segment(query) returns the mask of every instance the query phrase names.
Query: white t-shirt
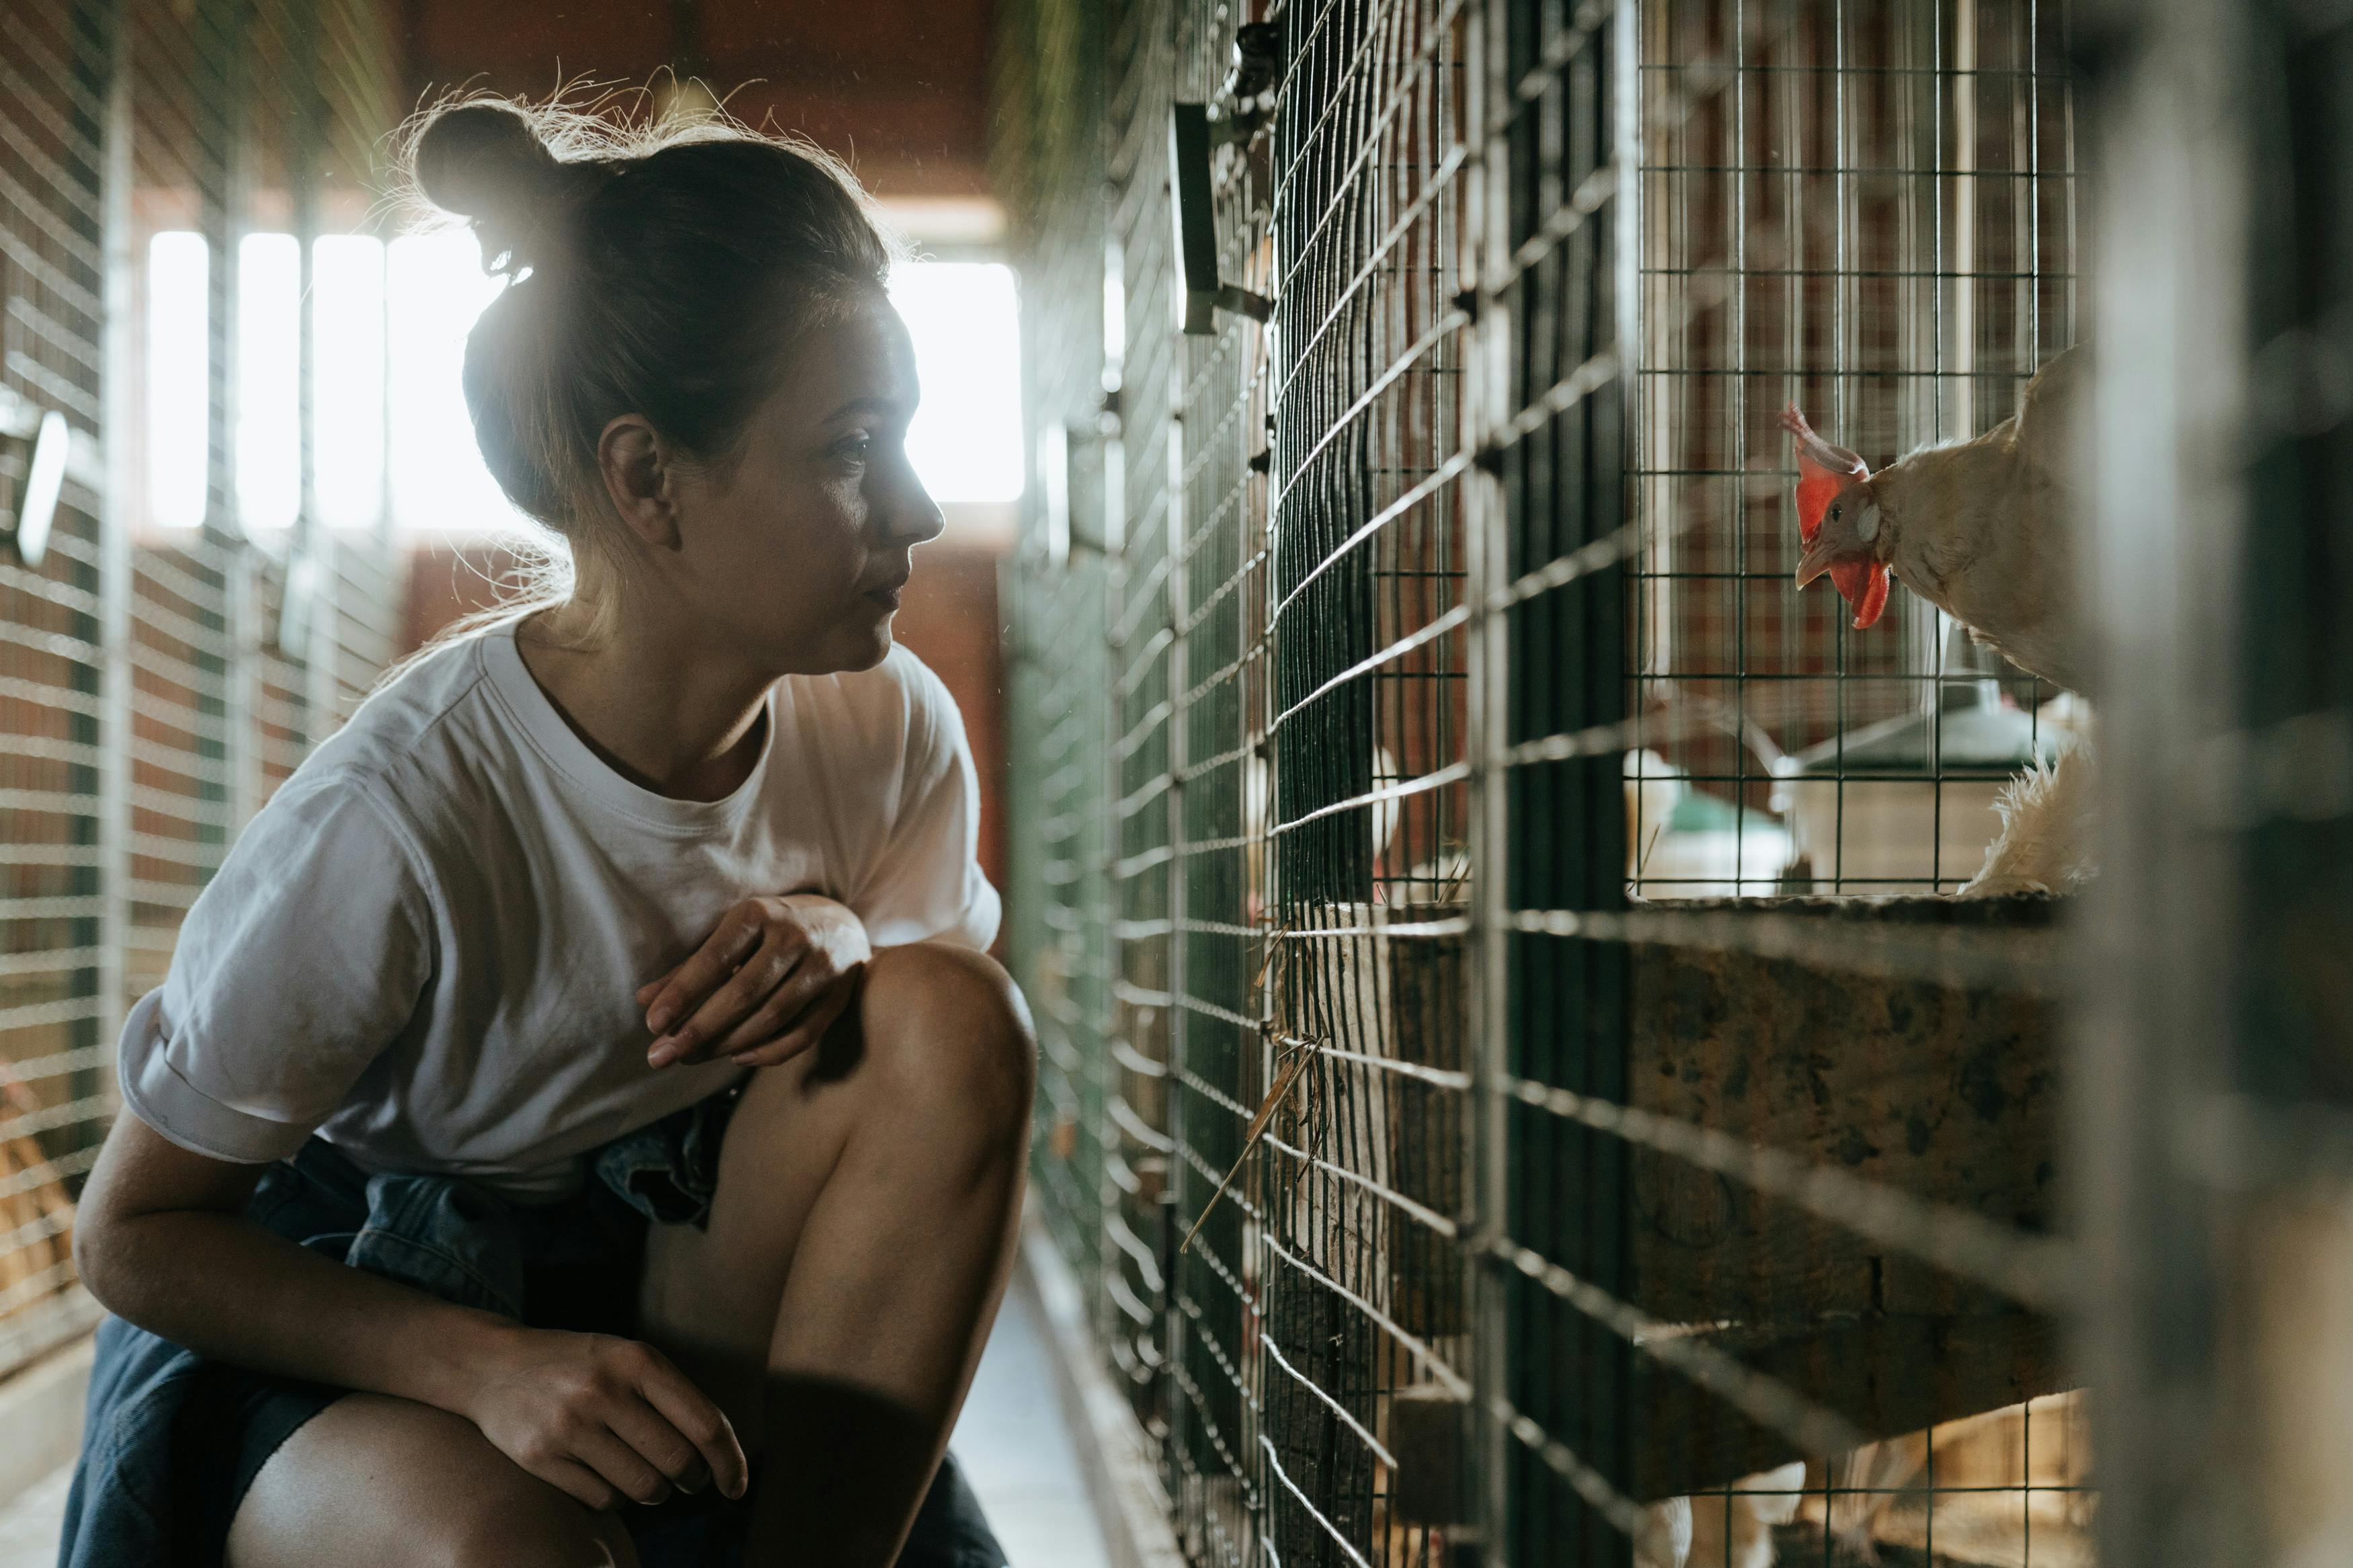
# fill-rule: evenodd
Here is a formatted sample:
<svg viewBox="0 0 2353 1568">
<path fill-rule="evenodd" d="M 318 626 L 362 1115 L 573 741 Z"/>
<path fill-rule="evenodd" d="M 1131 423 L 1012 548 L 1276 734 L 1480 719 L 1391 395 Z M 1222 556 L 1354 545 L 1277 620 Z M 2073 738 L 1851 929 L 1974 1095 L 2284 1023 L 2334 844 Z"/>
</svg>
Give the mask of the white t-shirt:
<svg viewBox="0 0 2353 1568">
<path fill-rule="evenodd" d="M 871 671 L 781 679 L 771 690 L 763 752 L 744 784 L 720 802 L 674 800 L 639 788 L 600 761 L 547 700 L 503 626 L 434 651 L 375 695 L 289 779 L 247 828 L 189 913 L 164 984 L 130 1014 L 121 1047 L 121 1093 L 142 1121 L 190 1151 L 256 1163 L 290 1155 L 314 1131 L 369 1170 L 460 1174 L 522 1199 L 558 1196 L 578 1186 L 588 1151 L 719 1090 L 748 1069 L 725 1062 L 651 1070 L 638 989 L 694 952 L 728 908 L 747 896 L 816 891 L 856 911 L 877 947 L 936 938 L 983 949 L 995 936 L 999 903 L 976 862 L 977 786 L 959 713 L 940 679 L 902 647 Z"/>
</svg>

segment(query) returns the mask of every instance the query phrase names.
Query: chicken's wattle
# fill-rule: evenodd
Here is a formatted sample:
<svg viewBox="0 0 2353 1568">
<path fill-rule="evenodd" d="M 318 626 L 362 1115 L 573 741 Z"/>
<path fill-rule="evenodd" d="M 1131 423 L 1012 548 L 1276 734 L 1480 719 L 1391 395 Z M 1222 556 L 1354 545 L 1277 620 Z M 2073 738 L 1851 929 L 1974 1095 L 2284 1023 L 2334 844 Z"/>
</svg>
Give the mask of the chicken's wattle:
<svg viewBox="0 0 2353 1568">
<path fill-rule="evenodd" d="M 1868 629 L 1881 617 L 1890 594 L 1890 574 L 1885 565 L 1877 563 L 1849 562 L 1831 565 L 1830 574 L 1836 589 L 1855 610 L 1852 629 Z"/>
</svg>

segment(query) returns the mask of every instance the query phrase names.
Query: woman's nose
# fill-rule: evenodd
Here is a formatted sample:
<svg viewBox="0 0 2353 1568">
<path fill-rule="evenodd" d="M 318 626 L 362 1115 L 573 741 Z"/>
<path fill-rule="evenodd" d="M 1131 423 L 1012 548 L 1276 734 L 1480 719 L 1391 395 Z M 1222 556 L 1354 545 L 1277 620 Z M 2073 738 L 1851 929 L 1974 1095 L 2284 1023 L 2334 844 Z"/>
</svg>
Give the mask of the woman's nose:
<svg viewBox="0 0 2353 1568">
<path fill-rule="evenodd" d="M 944 513 L 919 480 L 911 474 L 882 510 L 883 521 L 892 542 L 920 544 L 936 538 L 944 531 Z"/>
</svg>

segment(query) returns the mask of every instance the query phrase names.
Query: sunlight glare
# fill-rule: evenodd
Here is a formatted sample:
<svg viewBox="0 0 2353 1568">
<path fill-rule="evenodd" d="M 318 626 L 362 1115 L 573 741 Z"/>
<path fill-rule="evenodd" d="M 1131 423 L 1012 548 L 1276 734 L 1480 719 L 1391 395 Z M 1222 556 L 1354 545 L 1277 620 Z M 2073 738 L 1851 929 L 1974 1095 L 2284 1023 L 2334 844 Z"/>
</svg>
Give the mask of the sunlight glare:
<svg viewBox="0 0 2353 1568">
<path fill-rule="evenodd" d="M 1021 496 L 1025 473 L 1019 367 L 1018 309 L 1013 272 L 997 263 L 925 261 L 901 266 L 892 276 L 890 295 L 913 338 L 923 401 L 907 437 L 910 459 L 935 500 L 943 502 L 1003 502 Z"/>
<path fill-rule="evenodd" d="M 253 532 L 277 532 L 290 526 L 298 516 L 301 500 L 299 313 L 301 290 L 300 246 L 290 234 L 259 232 L 244 235 L 238 246 L 236 446 L 237 510 L 242 526 Z"/>
<path fill-rule="evenodd" d="M 389 346 L 390 448 L 393 513 L 402 532 L 491 534 L 509 532 L 533 526 L 507 501 L 480 456 L 460 383 L 466 338 L 475 320 L 503 285 L 480 270 L 479 245 L 469 230 L 452 229 L 396 238 L 386 248 L 386 282 L 391 334 Z"/>
<path fill-rule="evenodd" d="M 313 301 L 316 494 L 322 522 L 333 529 L 364 530 L 375 528 L 383 515 L 385 468 L 385 281 L 384 244 L 364 235 L 327 235 L 315 240 L 313 253 Z"/>
<path fill-rule="evenodd" d="M 205 237 L 192 231 L 165 231 L 153 234 L 148 247 L 146 456 L 149 514 L 155 526 L 192 530 L 204 523 L 208 503 L 210 254 Z"/>
</svg>

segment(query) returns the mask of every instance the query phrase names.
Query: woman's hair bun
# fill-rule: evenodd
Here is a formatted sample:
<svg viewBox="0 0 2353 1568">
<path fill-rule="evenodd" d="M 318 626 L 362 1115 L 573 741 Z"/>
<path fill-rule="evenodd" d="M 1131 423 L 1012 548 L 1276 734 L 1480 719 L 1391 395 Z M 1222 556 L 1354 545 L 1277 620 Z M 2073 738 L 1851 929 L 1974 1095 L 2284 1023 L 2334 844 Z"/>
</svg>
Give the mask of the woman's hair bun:
<svg viewBox="0 0 2353 1568">
<path fill-rule="evenodd" d="M 434 113 L 417 134 L 412 157 L 417 185 L 427 199 L 446 211 L 476 219 L 509 217 L 544 200 L 560 178 L 560 166 L 524 112 L 504 102 L 479 101 L 449 107 Z"/>
<path fill-rule="evenodd" d="M 545 247 L 554 214 L 575 171 L 556 157 L 527 109 L 501 100 L 487 100 L 457 104 L 434 111 L 415 135 L 408 156 L 416 190 L 437 208 L 474 220 L 482 242 L 486 267 L 503 263 L 507 270 L 544 261 L 534 253 Z"/>
</svg>

